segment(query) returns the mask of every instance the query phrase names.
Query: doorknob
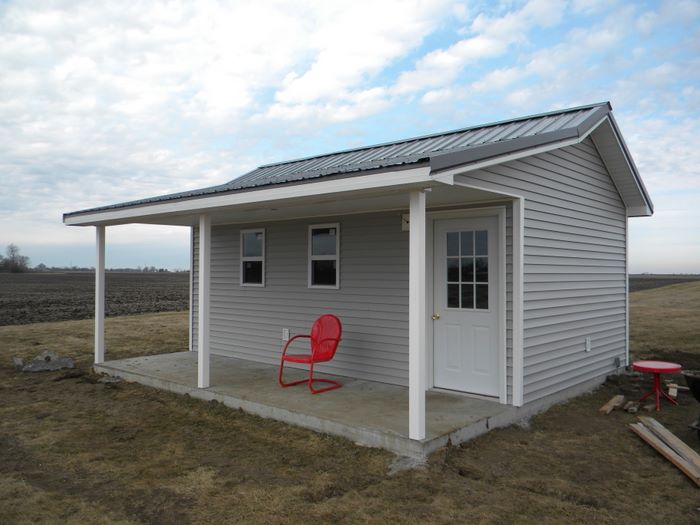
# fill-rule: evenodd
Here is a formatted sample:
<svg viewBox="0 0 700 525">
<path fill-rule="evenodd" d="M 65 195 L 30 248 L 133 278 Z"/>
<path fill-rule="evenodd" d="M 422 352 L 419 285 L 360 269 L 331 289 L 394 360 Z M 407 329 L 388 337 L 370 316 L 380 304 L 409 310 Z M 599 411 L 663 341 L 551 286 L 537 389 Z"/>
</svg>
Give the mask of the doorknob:
<svg viewBox="0 0 700 525">
<path fill-rule="evenodd" d="M 440 314 L 436 313 L 435 312 L 432 316 L 432 320 L 439 320 L 440 318 Z"/>
</svg>

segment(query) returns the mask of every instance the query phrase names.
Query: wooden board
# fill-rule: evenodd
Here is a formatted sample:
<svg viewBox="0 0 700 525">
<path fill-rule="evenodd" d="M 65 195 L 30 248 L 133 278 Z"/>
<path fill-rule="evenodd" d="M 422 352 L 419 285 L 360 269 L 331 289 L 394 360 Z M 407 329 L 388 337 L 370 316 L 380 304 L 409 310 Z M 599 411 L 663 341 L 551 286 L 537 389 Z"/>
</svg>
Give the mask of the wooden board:
<svg viewBox="0 0 700 525">
<path fill-rule="evenodd" d="M 612 398 L 604 405 L 599 409 L 600 413 L 608 414 L 614 410 L 615 408 L 619 408 L 623 406 L 625 401 L 625 395 L 617 395 Z"/>
<path fill-rule="evenodd" d="M 668 446 L 642 423 L 629 424 L 631 429 L 634 432 L 673 464 L 694 482 L 700 488 L 700 473 L 689 463 Z"/>
<path fill-rule="evenodd" d="M 667 429 L 661 423 L 650 417 L 640 416 L 638 419 L 651 431 L 661 439 L 679 455 L 694 466 L 700 474 L 700 455 L 693 449 Z"/>
</svg>

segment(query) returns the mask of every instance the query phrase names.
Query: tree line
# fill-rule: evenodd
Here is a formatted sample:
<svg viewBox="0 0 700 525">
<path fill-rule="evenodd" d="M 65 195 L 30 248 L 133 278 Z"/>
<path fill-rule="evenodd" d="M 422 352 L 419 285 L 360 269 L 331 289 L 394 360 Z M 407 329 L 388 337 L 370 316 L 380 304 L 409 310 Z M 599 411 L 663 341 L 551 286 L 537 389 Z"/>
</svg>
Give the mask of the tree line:
<svg viewBox="0 0 700 525">
<path fill-rule="evenodd" d="M 22 273 L 27 272 L 75 271 L 82 272 L 94 271 L 94 267 L 79 267 L 75 266 L 69 267 L 49 267 L 42 263 L 38 264 L 33 269 L 30 265 L 30 258 L 21 254 L 20 249 L 16 244 L 12 243 L 7 246 L 5 256 L 0 255 L 0 272 Z M 158 273 L 168 273 L 172 271 L 164 268 L 157 268 L 154 266 L 139 266 L 136 268 L 108 268 L 107 271 L 116 272 L 135 272 Z M 182 270 L 175 270 L 176 273 Z"/>
</svg>

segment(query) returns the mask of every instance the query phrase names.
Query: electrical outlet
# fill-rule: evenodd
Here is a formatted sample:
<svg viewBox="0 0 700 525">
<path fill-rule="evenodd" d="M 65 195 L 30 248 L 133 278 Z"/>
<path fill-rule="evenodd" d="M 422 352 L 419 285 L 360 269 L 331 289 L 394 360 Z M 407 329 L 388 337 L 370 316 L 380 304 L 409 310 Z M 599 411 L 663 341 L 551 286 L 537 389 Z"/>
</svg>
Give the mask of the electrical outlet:
<svg viewBox="0 0 700 525">
<path fill-rule="evenodd" d="M 590 337 L 586 337 L 585 340 L 585 352 L 590 352 L 591 350 L 591 339 Z"/>
<path fill-rule="evenodd" d="M 283 328 L 282 331 L 282 340 L 284 341 L 288 341 L 290 338 L 290 332 L 289 328 Z"/>
</svg>

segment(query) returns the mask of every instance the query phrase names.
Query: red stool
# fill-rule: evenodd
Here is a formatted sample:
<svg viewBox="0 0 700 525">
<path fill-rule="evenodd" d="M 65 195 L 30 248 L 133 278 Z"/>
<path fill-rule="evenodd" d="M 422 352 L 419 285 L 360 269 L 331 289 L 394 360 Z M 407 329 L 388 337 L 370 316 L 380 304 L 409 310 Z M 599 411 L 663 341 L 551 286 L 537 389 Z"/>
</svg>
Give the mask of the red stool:
<svg viewBox="0 0 700 525">
<path fill-rule="evenodd" d="M 660 411 L 660 396 L 662 395 L 672 403 L 677 406 L 677 401 L 670 397 L 661 387 L 661 382 L 660 375 L 664 373 L 675 373 L 680 372 L 682 368 L 680 364 L 668 362 L 648 360 L 632 362 L 632 368 L 636 371 L 654 374 L 652 391 L 640 398 L 640 402 L 644 400 L 651 395 L 655 395 L 656 401 L 656 411 Z"/>
</svg>

